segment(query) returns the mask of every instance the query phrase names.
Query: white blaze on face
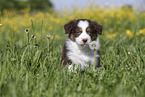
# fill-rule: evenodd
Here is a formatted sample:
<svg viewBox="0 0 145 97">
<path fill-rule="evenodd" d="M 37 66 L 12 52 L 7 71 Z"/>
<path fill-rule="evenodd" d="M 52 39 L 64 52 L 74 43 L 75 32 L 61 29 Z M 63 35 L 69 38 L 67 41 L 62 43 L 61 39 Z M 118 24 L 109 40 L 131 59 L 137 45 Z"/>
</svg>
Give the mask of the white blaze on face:
<svg viewBox="0 0 145 97">
<path fill-rule="evenodd" d="M 76 38 L 76 42 L 79 44 L 88 44 L 91 42 L 91 38 L 89 34 L 86 32 L 87 27 L 89 27 L 89 25 L 88 21 L 79 21 L 78 24 L 78 28 L 79 26 L 82 30 L 82 33 L 77 37 Z M 83 39 L 87 39 L 87 42 L 85 43 L 83 41 Z"/>
</svg>

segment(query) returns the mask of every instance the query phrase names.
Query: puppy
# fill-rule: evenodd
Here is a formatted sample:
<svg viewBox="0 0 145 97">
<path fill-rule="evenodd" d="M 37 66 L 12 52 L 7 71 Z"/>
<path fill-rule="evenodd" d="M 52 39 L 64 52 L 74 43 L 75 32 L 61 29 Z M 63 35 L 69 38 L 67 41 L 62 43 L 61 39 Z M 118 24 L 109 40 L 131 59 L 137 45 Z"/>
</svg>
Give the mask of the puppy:
<svg viewBox="0 0 145 97">
<path fill-rule="evenodd" d="M 97 48 L 96 51 L 96 61 L 95 65 L 96 69 L 100 67 L 100 50 L 99 52 L 100 44 L 98 35 L 101 35 L 102 33 L 103 26 L 94 21 L 93 21 L 86 19 L 79 19 L 77 20 L 73 20 L 64 25 L 65 33 L 66 34 L 68 34 L 68 38 L 67 38 L 63 47 L 62 56 L 62 57 L 61 61 L 65 69 L 67 67 L 69 71 L 76 72 L 77 68 L 80 71 L 84 71 L 89 67 L 93 67 L 94 57 L 94 51 L 90 49 L 89 45 L 92 41 L 96 41 Z"/>
</svg>

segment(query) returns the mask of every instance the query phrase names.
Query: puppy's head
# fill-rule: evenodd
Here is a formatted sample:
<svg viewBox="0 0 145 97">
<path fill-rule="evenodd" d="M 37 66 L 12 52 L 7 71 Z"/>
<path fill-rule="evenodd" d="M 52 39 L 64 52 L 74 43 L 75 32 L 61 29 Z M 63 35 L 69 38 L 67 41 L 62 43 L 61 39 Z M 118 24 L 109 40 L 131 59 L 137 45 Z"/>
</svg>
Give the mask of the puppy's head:
<svg viewBox="0 0 145 97">
<path fill-rule="evenodd" d="M 65 33 L 68 34 L 69 34 L 69 38 L 73 41 L 76 42 L 81 45 L 85 45 L 90 43 L 92 41 L 96 40 L 96 39 L 99 33 L 100 36 L 102 33 L 103 26 L 94 21 L 93 21 L 86 19 L 79 19 L 77 20 L 73 20 L 64 25 Z"/>
</svg>

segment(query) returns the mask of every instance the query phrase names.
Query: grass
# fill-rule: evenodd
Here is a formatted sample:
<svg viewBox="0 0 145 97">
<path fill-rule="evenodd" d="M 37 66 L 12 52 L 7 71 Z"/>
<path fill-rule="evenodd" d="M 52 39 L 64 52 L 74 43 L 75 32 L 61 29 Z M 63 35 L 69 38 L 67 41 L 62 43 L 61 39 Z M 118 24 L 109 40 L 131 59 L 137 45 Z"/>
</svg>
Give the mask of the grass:
<svg viewBox="0 0 145 97">
<path fill-rule="evenodd" d="M 46 17 L 40 18 L 38 27 L 37 23 L 37 17 L 30 21 L 30 25 L 28 26 L 19 25 L 15 26 L 17 24 L 19 24 L 18 21 L 10 28 L 10 24 L 1 23 L 5 24 L 1 28 L 1 32 L 0 62 L 0 96 L 3 97 L 40 97 L 44 96 L 45 97 L 82 97 L 106 97 L 144 97 L 145 95 L 144 90 L 145 92 L 145 40 L 144 33 L 137 37 L 136 32 L 144 27 L 145 25 L 142 21 L 145 21 L 143 15 L 139 16 L 141 14 L 137 14 L 133 17 L 136 17 L 138 21 L 128 20 L 126 18 L 121 20 L 121 24 L 116 25 L 115 24 L 116 28 L 112 27 L 118 19 L 104 16 L 112 22 L 107 24 L 102 20 L 100 21 L 104 27 L 104 34 L 100 36 L 101 48 L 101 63 L 103 70 L 99 73 L 94 73 L 89 70 L 83 73 L 74 74 L 62 68 L 60 64 L 61 55 L 62 47 L 66 37 L 64 33 L 62 24 L 56 24 L 50 20 L 48 24 L 46 20 L 45 21 Z M 46 38 L 46 34 L 50 34 L 48 32 L 46 33 L 48 25 L 53 24 L 53 30 L 48 29 L 50 33 L 53 37 L 49 39 Z M 107 35 L 113 35 L 121 25 L 121 28 L 125 28 L 118 32 L 121 34 L 111 38 L 107 38 Z M 125 33 L 125 29 L 130 29 L 133 33 L 132 37 Z M 29 34 L 27 34 L 23 31 L 28 27 L 30 28 Z M 0 20 L 12 19 L 10 16 L 8 17 L 4 17 Z M 30 38 L 33 34 L 37 36 L 36 38 Z M 73 16 L 75 18 L 79 18 L 83 17 L 78 15 L 77 17 Z M 61 18 L 54 15 L 52 16 L 58 18 L 61 20 Z M 110 33 L 110 28 L 114 32 L 114 33 Z M 56 34 L 61 36 L 62 38 L 55 36 Z M 37 45 L 35 43 L 39 44 L 38 48 Z M 37 35 L 38 31 L 40 33 Z M 13 20 L 17 20 L 16 18 Z"/>
</svg>

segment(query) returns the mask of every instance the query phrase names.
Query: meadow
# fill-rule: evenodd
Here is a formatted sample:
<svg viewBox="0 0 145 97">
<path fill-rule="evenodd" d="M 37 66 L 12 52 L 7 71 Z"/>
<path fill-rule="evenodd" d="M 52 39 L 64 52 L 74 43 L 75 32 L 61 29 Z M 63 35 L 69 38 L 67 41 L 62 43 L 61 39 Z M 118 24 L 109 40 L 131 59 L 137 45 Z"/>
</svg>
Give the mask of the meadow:
<svg viewBox="0 0 145 97">
<path fill-rule="evenodd" d="M 106 9 L 102 7 L 88 7 L 87 9 L 79 10 L 64 10 L 60 12 L 55 12 L 51 11 L 47 12 L 29 13 L 29 9 L 22 10 L 21 12 L 4 10 L 3 13 L 4 13 L 0 18 L 0 96 L 3 97 L 145 97 L 145 31 L 145 12 L 142 11 L 138 12 L 132 8 L 128 7 L 117 8 L 119 9 L 112 8 Z M 61 54 L 62 52 L 62 47 L 66 37 L 68 37 L 64 33 L 63 25 L 69 21 L 73 19 L 78 19 L 81 18 L 90 19 L 96 21 L 104 26 L 103 34 L 99 36 L 101 45 L 101 59 L 102 71 L 99 73 L 94 73 L 89 70 L 83 73 L 78 73 L 76 74 L 69 72 L 60 65 Z"/>
</svg>

